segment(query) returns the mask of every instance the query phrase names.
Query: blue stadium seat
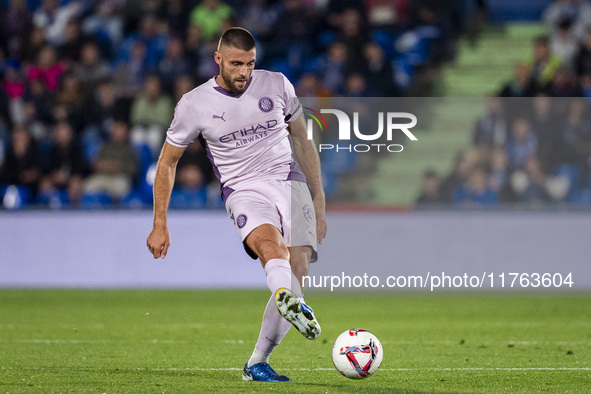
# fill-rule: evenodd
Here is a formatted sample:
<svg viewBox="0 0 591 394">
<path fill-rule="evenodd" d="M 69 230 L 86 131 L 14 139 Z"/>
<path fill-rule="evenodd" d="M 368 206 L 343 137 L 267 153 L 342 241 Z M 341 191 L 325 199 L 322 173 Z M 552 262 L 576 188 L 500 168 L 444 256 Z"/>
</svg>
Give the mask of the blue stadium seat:
<svg viewBox="0 0 591 394">
<path fill-rule="evenodd" d="M 173 189 L 170 200 L 170 209 L 202 209 L 207 207 L 207 190 L 204 186 L 200 189 L 195 191 L 185 191 L 177 188 Z"/>
<path fill-rule="evenodd" d="M 142 209 L 150 207 L 152 202 L 151 193 L 147 196 L 140 188 L 134 188 L 130 193 L 121 200 L 120 207 L 128 209 Z"/>
<path fill-rule="evenodd" d="M 372 30 L 370 34 L 371 40 L 380 46 L 384 52 L 386 59 L 392 59 L 396 52 L 395 48 L 395 44 L 397 36 L 388 31 L 376 30 Z"/>
<path fill-rule="evenodd" d="M 102 193 L 87 193 L 82 196 L 80 207 L 83 209 L 98 209 L 111 208 L 113 203 L 112 197 L 106 194 Z"/>
<path fill-rule="evenodd" d="M 136 153 L 138 160 L 138 184 L 143 180 L 145 180 L 146 175 L 150 167 L 153 163 L 153 156 L 152 152 L 150 148 L 147 144 L 143 143 L 134 143 L 133 147 Z"/>
<path fill-rule="evenodd" d="M 317 42 L 320 46 L 325 48 L 330 46 L 331 45 L 335 42 L 336 42 L 337 36 L 335 32 L 329 31 L 324 31 L 319 34 L 317 38 Z"/>
<path fill-rule="evenodd" d="M 591 189 L 587 188 L 588 189 L 582 189 L 574 191 L 571 195 L 569 199 L 569 202 L 579 205 L 587 205 L 591 204 Z"/>
<path fill-rule="evenodd" d="M 24 207 L 29 204 L 32 195 L 31 191 L 28 187 L 24 186 L 14 185 L 4 185 L 0 190 L 0 195 L 2 198 L 2 206 L 7 209 L 19 209 Z"/>
<path fill-rule="evenodd" d="M 558 176 L 566 177 L 570 183 L 569 191 L 567 194 L 567 199 L 571 200 L 571 198 L 580 188 L 581 174 L 581 170 L 579 166 L 572 164 L 561 164 L 556 167 L 555 174 Z"/>
</svg>

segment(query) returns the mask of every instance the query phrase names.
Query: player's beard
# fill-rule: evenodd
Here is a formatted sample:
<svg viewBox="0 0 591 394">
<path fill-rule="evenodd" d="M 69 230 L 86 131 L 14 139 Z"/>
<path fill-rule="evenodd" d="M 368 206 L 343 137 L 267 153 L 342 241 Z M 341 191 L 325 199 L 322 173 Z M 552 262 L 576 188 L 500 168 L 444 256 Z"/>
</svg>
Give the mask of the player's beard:
<svg viewBox="0 0 591 394">
<path fill-rule="evenodd" d="M 241 93 L 245 90 L 248 85 L 248 76 L 245 80 L 246 83 L 245 83 L 243 87 L 238 87 L 235 82 L 241 79 L 232 79 L 230 75 L 226 73 L 225 72 L 223 65 L 221 65 L 220 70 L 221 76 L 225 83 L 230 89 L 230 91 L 237 93 Z"/>
</svg>

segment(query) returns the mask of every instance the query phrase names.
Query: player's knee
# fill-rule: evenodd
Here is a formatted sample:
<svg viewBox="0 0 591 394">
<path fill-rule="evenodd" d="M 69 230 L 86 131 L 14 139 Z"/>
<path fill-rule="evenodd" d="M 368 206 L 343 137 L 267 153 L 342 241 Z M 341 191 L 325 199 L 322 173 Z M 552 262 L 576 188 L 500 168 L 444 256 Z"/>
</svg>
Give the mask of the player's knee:
<svg viewBox="0 0 591 394">
<path fill-rule="evenodd" d="M 287 248 L 284 244 L 279 244 L 270 240 L 265 240 L 259 243 L 258 252 L 259 256 L 264 263 L 272 259 L 280 259 L 289 260 L 289 252 Z"/>
<path fill-rule="evenodd" d="M 310 258 L 311 260 L 312 250 L 309 248 L 292 248 L 290 256 L 290 262 L 292 269 L 294 275 L 299 278 L 303 276 L 308 275 Z"/>
<path fill-rule="evenodd" d="M 308 275 L 308 265 L 304 263 L 300 262 L 296 262 L 292 261 L 291 263 L 291 267 L 293 275 L 299 280 L 301 278 Z"/>
</svg>

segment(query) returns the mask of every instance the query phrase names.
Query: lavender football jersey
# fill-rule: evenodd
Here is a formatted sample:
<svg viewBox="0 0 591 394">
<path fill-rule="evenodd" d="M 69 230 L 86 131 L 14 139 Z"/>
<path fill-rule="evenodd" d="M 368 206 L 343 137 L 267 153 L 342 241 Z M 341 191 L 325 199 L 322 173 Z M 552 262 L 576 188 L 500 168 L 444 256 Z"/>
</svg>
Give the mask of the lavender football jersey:
<svg viewBox="0 0 591 394">
<path fill-rule="evenodd" d="M 297 170 L 297 165 L 292 165 L 292 155 L 287 128 L 288 122 L 296 119 L 302 111 L 301 105 L 295 94 L 294 87 L 283 74 L 261 70 L 254 70 L 246 90 L 240 94 L 233 94 L 220 87 L 213 78 L 184 95 L 176 106 L 174 118 L 167 132 L 166 142 L 177 147 L 185 147 L 197 138 L 206 150 L 217 177 L 226 189 L 236 189 L 240 183 L 260 179 L 287 179 L 292 177 L 289 171 Z"/>
</svg>

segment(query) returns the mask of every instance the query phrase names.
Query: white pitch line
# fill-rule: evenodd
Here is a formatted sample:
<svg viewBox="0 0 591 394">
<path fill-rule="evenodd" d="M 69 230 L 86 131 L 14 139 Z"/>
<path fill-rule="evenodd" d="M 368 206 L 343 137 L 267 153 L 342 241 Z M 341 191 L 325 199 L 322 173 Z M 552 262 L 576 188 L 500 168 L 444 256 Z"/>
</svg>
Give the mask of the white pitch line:
<svg viewBox="0 0 591 394">
<path fill-rule="evenodd" d="M 380 368 L 381 371 L 401 372 L 406 371 L 431 371 L 435 372 L 450 371 L 591 371 L 591 367 L 586 367 L 572 368 L 566 367 L 562 368 L 544 367 L 526 367 L 522 368 L 496 367 L 478 368 L 473 368 Z M 137 368 L 137 370 L 166 371 L 241 371 L 243 368 L 202 368 L 196 367 L 194 368 Z M 318 371 L 335 371 L 334 368 L 321 368 L 275 368 L 279 371 L 307 371 L 311 372 Z"/>
<path fill-rule="evenodd" d="M 460 372 L 465 371 L 532 371 L 591 371 L 591 367 L 581 367 L 577 368 L 561 367 L 526 367 L 522 368 L 502 367 L 493 367 L 479 368 L 475 367 L 473 368 L 380 368 L 380 371 L 391 372 L 419 371 L 428 372 L 445 372 L 456 371 Z M 165 371 L 169 372 L 180 371 L 204 371 L 208 372 L 225 371 L 242 371 L 244 368 L 231 367 L 233 368 L 201 368 L 197 367 L 191 368 L 147 368 L 136 368 L 137 371 Z M 308 372 L 323 371 L 337 371 L 333 368 L 324 368 L 277 368 L 278 371 L 304 371 Z M 1 366 L 0 370 L 41 370 L 48 369 L 55 370 L 55 367 L 48 368 L 38 367 L 7 367 Z M 72 368 L 63 367 L 58 369 L 68 370 Z"/>
</svg>

